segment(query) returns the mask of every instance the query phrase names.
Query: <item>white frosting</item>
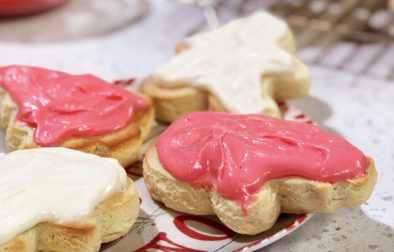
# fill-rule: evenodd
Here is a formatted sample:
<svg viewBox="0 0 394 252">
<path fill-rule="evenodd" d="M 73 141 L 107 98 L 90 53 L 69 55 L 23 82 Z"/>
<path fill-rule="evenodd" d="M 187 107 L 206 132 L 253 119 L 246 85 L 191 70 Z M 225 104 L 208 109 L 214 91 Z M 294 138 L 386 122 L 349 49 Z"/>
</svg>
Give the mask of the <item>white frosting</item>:
<svg viewBox="0 0 394 252">
<path fill-rule="evenodd" d="M 232 21 L 222 27 L 209 32 L 192 36 L 184 41 L 188 48 L 160 66 L 156 73 L 157 78 L 175 86 L 186 83 L 208 90 L 230 111 L 236 113 L 259 113 L 268 108 L 277 108 L 266 87 L 262 87 L 261 77 L 267 73 L 295 72 L 294 56 L 279 46 L 278 41 L 288 33 L 288 28 L 285 22 L 265 12 L 258 12 L 245 18 Z"/>
<path fill-rule="evenodd" d="M 115 159 L 103 158 L 90 154 L 63 148 L 38 148 L 34 149 L 16 151 L 6 155 L 0 159 L 0 246 L 10 240 L 39 223 L 50 221 L 58 223 L 64 223 L 76 221 L 90 214 L 98 204 L 114 193 L 122 191 L 125 187 L 127 182 L 127 176 L 124 170 Z"/>
</svg>

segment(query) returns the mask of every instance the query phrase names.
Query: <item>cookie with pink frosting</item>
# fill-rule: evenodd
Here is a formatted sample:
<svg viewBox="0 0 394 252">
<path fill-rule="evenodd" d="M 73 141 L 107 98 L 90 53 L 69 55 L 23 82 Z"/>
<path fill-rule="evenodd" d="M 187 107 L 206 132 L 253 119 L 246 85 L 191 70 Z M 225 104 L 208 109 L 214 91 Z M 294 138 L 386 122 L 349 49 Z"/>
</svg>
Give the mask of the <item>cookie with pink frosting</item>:
<svg viewBox="0 0 394 252">
<path fill-rule="evenodd" d="M 103 156 L 116 158 L 123 166 L 129 165 L 138 158 L 142 142 L 147 136 L 150 130 L 153 119 L 153 111 L 150 100 L 142 96 L 130 92 L 109 83 L 95 76 L 87 74 L 81 75 L 73 75 L 58 71 L 36 67 L 19 66 L 0 67 L 0 127 L 6 131 L 6 144 L 9 151 L 20 149 L 39 147 L 65 147 Z"/>
<path fill-rule="evenodd" d="M 324 131 L 315 125 L 281 120 L 260 115 L 239 115 L 210 112 L 193 112 L 175 121 L 157 140 L 149 149 L 144 160 L 144 177 L 148 190 L 153 198 L 164 203 L 168 207 L 184 213 L 200 215 L 217 215 L 226 226 L 241 234 L 257 234 L 272 227 L 280 213 L 331 212 L 344 207 L 355 207 L 367 201 L 373 190 L 377 176 L 373 160 L 365 155 L 358 149 L 342 138 Z"/>
</svg>

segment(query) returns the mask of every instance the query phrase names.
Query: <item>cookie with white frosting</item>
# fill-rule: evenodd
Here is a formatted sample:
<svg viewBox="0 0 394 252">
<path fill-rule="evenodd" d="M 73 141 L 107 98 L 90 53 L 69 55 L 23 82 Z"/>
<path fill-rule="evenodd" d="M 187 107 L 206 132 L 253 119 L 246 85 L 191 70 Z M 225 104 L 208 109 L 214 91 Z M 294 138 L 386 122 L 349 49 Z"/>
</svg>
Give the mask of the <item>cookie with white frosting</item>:
<svg viewBox="0 0 394 252">
<path fill-rule="evenodd" d="M 294 56 L 295 48 L 292 34 L 286 23 L 278 18 L 266 12 L 258 12 L 250 16 L 232 21 L 217 29 L 204 33 L 198 34 L 184 40 L 177 45 L 177 54 L 159 67 L 155 72 L 144 81 L 141 87 L 143 92 L 152 97 L 156 111 L 156 119 L 170 123 L 187 112 L 204 110 L 221 111 L 246 114 L 251 113 L 262 113 L 280 118 L 280 112 L 275 100 L 284 100 L 301 97 L 307 94 L 309 87 L 309 75 L 308 68 Z"/>
<path fill-rule="evenodd" d="M 139 210 L 139 198 L 133 182 L 127 176 L 123 168 L 114 158 L 102 158 L 95 155 L 64 148 L 53 148 L 41 148 L 15 151 L 4 156 L 0 160 L 0 251 L 98 251 L 102 243 L 113 241 L 127 234 L 136 220 Z"/>
</svg>

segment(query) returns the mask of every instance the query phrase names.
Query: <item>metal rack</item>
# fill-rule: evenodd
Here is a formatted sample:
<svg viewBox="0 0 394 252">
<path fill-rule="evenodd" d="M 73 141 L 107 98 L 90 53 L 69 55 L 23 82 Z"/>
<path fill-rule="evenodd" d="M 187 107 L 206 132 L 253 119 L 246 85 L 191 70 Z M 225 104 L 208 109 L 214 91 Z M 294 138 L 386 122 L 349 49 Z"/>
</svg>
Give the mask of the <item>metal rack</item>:
<svg viewBox="0 0 394 252">
<path fill-rule="evenodd" d="M 365 75 L 375 78 L 394 80 L 394 14 L 388 9 L 388 0 L 269 0 L 180 0 L 180 1 L 197 4 L 205 9 L 205 16 L 210 26 L 215 23 L 215 19 L 220 20 L 223 12 L 231 10 L 235 13 L 233 17 L 246 15 L 258 9 L 266 8 L 287 20 L 294 32 L 301 57 L 307 63 L 342 70 L 357 75 Z M 303 52 L 311 49 L 315 50 L 313 56 L 303 57 Z M 205 23 L 189 32 L 191 33 L 197 32 L 208 24 Z M 339 59 L 332 59 L 336 55 L 340 55 Z"/>
<path fill-rule="evenodd" d="M 394 40 L 394 16 L 388 8 L 388 2 L 385 0 L 353 0 L 335 1 L 321 0 L 303 0 L 299 1 L 276 1 L 270 8 L 272 11 L 285 18 L 293 28 L 299 48 L 316 45 L 320 47 L 314 58 L 306 63 L 320 65 L 350 72 L 357 75 L 368 75 L 373 77 L 391 80 L 394 79 L 394 54 L 393 50 Z M 331 55 L 342 45 L 348 45 L 348 49 L 343 51 L 346 55 L 336 62 L 328 65 L 326 59 Z M 352 65 L 359 63 L 358 61 L 363 60 L 363 66 L 356 68 Z M 378 68 L 383 69 L 383 71 L 377 71 Z"/>
</svg>

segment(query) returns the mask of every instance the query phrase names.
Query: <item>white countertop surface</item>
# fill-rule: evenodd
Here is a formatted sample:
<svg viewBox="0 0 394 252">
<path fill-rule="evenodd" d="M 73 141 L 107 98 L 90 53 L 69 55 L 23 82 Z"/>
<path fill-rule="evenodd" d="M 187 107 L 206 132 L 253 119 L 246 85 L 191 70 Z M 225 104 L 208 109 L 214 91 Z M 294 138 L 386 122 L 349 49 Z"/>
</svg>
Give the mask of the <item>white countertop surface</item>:
<svg viewBox="0 0 394 252">
<path fill-rule="evenodd" d="M 394 84 L 375 78 L 361 75 L 357 76 L 340 71 L 311 65 L 312 87 L 310 96 L 293 102 L 323 128 L 341 135 L 375 159 L 379 177 L 374 193 L 367 203 L 358 208 L 341 210 L 331 214 L 317 214 L 307 223 L 295 232 L 264 249 L 266 251 L 394 251 L 394 95 Z M 35 29 L 25 29 L 23 35 L 15 34 L 16 26 L 26 25 L 29 21 L 43 17 L 33 17 L 20 20 L 6 21 L 0 20 L 0 65 L 15 64 L 23 64 L 36 65 L 63 70 L 74 73 L 93 73 L 108 80 L 127 78 L 133 76 L 143 76 L 149 74 L 161 62 L 172 54 L 174 43 L 183 37 L 191 29 L 205 23 L 200 9 L 190 6 L 179 6 L 170 0 L 153 0 L 150 13 L 136 24 L 116 25 L 113 30 L 105 28 L 105 32 L 82 39 L 64 40 L 54 37 L 49 36 L 52 41 L 46 41 L 47 34 L 66 32 L 63 26 L 54 19 L 52 24 L 47 26 L 39 20 L 33 21 L 42 26 L 42 35 L 38 36 Z M 301 58 L 310 57 L 309 49 L 300 51 Z M 390 67 L 394 66 L 393 54 Z M 29 30 L 35 31 L 30 35 Z M 360 61 L 364 60 L 361 54 Z M 382 67 L 387 66 L 387 62 Z"/>
</svg>

